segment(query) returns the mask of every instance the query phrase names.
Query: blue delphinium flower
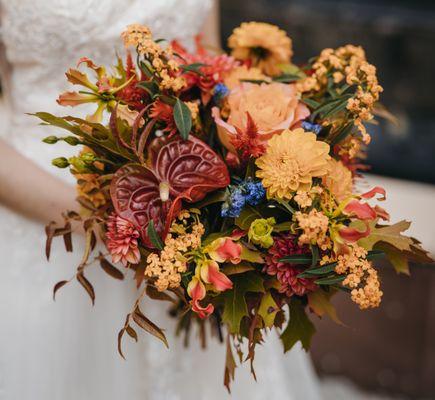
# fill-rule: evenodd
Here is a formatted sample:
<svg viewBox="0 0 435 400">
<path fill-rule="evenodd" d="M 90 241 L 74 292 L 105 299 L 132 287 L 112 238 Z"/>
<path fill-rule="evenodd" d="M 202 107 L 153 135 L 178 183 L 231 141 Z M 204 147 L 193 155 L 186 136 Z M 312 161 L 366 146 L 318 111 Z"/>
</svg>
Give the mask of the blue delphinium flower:
<svg viewBox="0 0 435 400">
<path fill-rule="evenodd" d="M 255 182 L 249 179 L 242 181 L 237 185 L 229 185 L 229 195 L 227 201 L 222 205 L 221 214 L 222 217 L 230 217 L 234 218 L 239 216 L 246 204 L 253 206 L 258 205 L 262 201 L 265 196 L 265 190 L 261 182 Z"/>
<path fill-rule="evenodd" d="M 255 206 L 257 205 L 264 199 L 266 192 L 261 182 L 254 182 L 250 180 L 248 181 L 247 181 L 245 186 L 246 196 L 246 202 L 250 205 Z"/>
<path fill-rule="evenodd" d="M 309 131 L 314 133 L 317 135 L 319 134 L 322 129 L 322 127 L 321 125 L 312 123 L 307 121 L 303 121 L 301 125 L 301 126 L 305 131 Z"/>
<path fill-rule="evenodd" d="M 229 94 L 229 90 L 227 86 L 226 85 L 222 83 L 218 83 L 214 88 L 213 98 L 215 102 L 215 103 L 219 104 L 223 98 L 224 98 Z"/>
</svg>

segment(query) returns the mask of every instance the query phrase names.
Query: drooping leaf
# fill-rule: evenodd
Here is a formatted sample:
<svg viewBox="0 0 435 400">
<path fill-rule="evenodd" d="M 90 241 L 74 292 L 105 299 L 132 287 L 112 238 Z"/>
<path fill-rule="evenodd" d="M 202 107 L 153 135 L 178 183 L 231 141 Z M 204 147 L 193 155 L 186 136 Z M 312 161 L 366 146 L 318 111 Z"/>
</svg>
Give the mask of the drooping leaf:
<svg viewBox="0 0 435 400">
<path fill-rule="evenodd" d="M 181 100 L 177 97 L 174 108 L 173 114 L 175 123 L 180 134 L 183 139 L 187 140 L 192 127 L 192 118 L 190 110 L 186 104 Z"/>
<path fill-rule="evenodd" d="M 258 314 L 262 317 L 265 327 L 271 327 L 274 325 L 275 319 L 277 313 L 280 309 L 273 298 L 270 292 L 266 292 L 268 293 L 264 294 L 261 300 L 260 306 L 258 310 Z"/>
<path fill-rule="evenodd" d="M 113 266 L 110 262 L 106 260 L 102 254 L 100 252 L 100 260 L 99 258 L 101 268 L 109 275 L 114 278 L 119 280 L 123 280 L 124 279 L 124 275 L 120 270 Z"/>
<path fill-rule="evenodd" d="M 224 384 L 230 394 L 231 392 L 230 387 L 231 383 L 234 379 L 235 375 L 235 370 L 237 366 L 235 362 L 231 347 L 230 339 L 230 335 L 229 334 L 227 338 L 226 351 L 225 370 L 224 373 Z"/>
<path fill-rule="evenodd" d="M 342 325 L 342 323 L 338 317 L 335 307 L 332 304 L 330 300 L 332 296 L 335 292 L 331 290 L 328 292 L 321 290 L 316 291 L 312 292 L 307 295 L 308 299 L 308 305 L 313 312 L 320 317 L 326 314 L 336 323 Z"/>
<path fill-rule="evenodd" d="M 56 292 L 62 287 L 70 281 L 66 280 L 63 280 L 58 282 L 57 282 L 53 288 L 53 300 L 55 300 Z"/>
<path fill-rule="evenodd" d="M 289 306 L 290 313 L 289 314 L 289 321 L 287 326 L 280 337 L 284 347 L 284 352 L 288 351 L 299 341 L 300 341 L 304 349 L 308 350 L 312 337 L 315 332 L 314 326 L 307 316 L 305 312 L 303 304 L 298 299 L 292 299 Z"/>
<path fill-rule="evenodd" d="M 143 314 L 137 306 L 132 315 L 133 319 L 137 325 L 143 329 L 163 342 L 168 349 L 169 347 L 166 337 L 161 329 L 146 317 Z"/>
<path fill-rule="evenodd" d="M 91 299 L 92 303 L 93 306 L 95 302 L 95 294 L 94 289 L 92 285 L 88 280 L 83 274 L 84 273 L 78 273 L 76 276 L 77 280 L 86 291 Z"/>
<path fill-rule="evenodd" d="M 264 291 L 263 280 L 259 274 L 248 272 L 248 273 L 232 276 L 233 289 L 227 291 L 222 294 L 224 301 L 224 310 L 222 315 L 222 319 L 228 326 L 229 333 L 238 333 L 240 329 L 240 322 L 244 316 L 248 315 L 248 311 L 245 296 L 247 292 L 252 292 L 263 293 Z"/>
<path fill-rule="evenodd" d="M 146 289 L 146 293 L 148 297 L 155 300 L 168 301 L 172 303 L 177 304 L 177 300 L 176 300 L 168 294 L 165 292 L 158 291 L 154 286 L 148 285 L 147 285 Z"/>
<path fill-rule="evenodd" d="M 134 339 L 136 343 L 138 340 L 138 336 L 136 331 L 129 325 L 127 325 L 126 330 L 127 334 L 133 339 Z"/>
</svg>

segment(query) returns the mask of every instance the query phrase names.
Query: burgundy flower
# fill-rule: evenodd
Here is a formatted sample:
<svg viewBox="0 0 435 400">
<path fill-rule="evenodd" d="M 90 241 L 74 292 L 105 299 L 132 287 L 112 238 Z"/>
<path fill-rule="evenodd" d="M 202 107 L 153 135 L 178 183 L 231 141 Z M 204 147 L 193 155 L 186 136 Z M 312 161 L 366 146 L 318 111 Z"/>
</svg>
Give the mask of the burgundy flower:
<svg viewBox="0 0 435 400">
<path fill-rule="evenodd" d="M 107 240 L 106 245 L 112 257 L 112 262 L 116 263 L 120 262 L 126 267 L 128 263 L 137 264 L 140 260 L 140 252 L 138 246 L 138 239 L 140 235 L 139 231 L 134 227 L 132 223 L 124 219 L 114 213 L 109 216 L 107 224 L 107 231 L 106 236 Z"/>
<path fill-rule="evenodd" d="M 266 257 L 266 264 L 263 271 L 270 275 L 275 276 L 281 284 L 279 291 L 289 297 L 293 295 L 301 296 L 309 292 L 316 290 L 317 286 L 314 282 L 314 278 L 298 278 L 297 275 L 301 273 L 305 268 L 299 265 L 288 263 L 279 262 L 279 259 L 285 256 L 301 254 L 309 254 L 311 250 L 306 246 L 301 247 L 297 243 L 297 237 L 290 235 L 282 235 L 274 239 L 274 245 L 270 248 Z"/>
</svg>

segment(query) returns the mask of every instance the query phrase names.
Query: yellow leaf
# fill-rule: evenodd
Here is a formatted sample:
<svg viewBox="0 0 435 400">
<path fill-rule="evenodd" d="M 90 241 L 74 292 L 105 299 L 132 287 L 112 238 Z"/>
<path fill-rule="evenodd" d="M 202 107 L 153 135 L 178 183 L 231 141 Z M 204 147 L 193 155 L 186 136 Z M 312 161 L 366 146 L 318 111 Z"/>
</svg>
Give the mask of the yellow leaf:
<svg viewBox="0 0 435 400">
<path fill-rule="evenodd" d="M 265 327 L 273 327 L 276 315 L 279 310 L 279 308 L 277 305 L 270 292 L 267 292 L 262 298 L 259 309 L 258 310 L 258 314 L 262 317 Z"/>
<path fill-rule="evenodd" d="M 310 308 L 314 313 L 320 317 L 324 316 L 325 314 L 329 316 L 332 320 L 338 324 L 343 325 L 342 321 L 338 317 L 335 308 L 330 301 L 330 299 L 335 292 L 330 291 L 329 294 L 322 290 L 318 290 L 307 295 L 308 299 L 308 304 Z"/>
</svg>

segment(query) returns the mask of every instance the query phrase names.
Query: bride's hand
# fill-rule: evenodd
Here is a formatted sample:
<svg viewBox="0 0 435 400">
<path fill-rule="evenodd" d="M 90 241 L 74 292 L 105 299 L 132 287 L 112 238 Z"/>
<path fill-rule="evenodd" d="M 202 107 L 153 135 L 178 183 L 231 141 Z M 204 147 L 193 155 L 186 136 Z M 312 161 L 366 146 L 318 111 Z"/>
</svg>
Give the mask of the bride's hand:
<svg viewBox="0 0 435 400">
<path fill-rule="evenodd" d="M 75 192 L 74 187 L 68 185 L 40 168 L 32 161 L 23 156 L 18 152 L 0 139 L 0 203 L 25 216 L 45 224 L 50 221 L 55 221 L 63 224 L 61 213 L 66 210 L 77 210 L 77 204 L 75 201 Z"/>
</svg>

